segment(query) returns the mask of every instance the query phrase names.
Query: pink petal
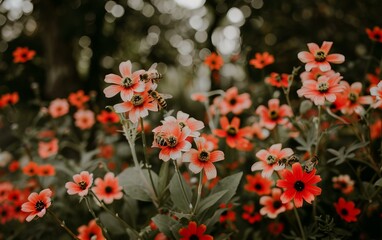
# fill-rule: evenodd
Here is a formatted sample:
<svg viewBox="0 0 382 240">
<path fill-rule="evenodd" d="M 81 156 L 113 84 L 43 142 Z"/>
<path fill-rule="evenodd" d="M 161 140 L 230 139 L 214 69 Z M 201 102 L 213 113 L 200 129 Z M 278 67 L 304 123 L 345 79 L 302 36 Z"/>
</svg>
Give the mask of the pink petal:
<svg viewBox="0 0 382 240">
<path fill-rule="evenodd" d="M 208 180 L 215 178 L 216 178 L 217 174 L 216 168 L 211 162 L 207 162 L 209 163 L 206 163 L 204 167 L 205 173 L 207 177 Z"/>
<path fill-rule="evenodd" d="M 121 62 L 119 66 L 119 70 L 123 77 L 130 77 L 131 75 L 131 71 L 132 65 L 130 61 L 130 60 L 125 62 Z"/>
<path fill-rule="evenodd" d="M 327 62 L 320 62 L 319 64 L 318 62 L 318 66 L 321 71 L 325 72 L 331 70 L 331 67 L 329 63 Z"/>
<path fill-rule="evenodd" d="M 261 150 L 256 153 L 256 157 L 260 159 L 261 160 L 265 161 L 269 153 L 267 150 L 261 149 L 263 150 Z"/>
<path fill-rule="evenodd" d="M 114 105 L 114 110 L 115 108 L 116 113 L 122 113 L 130 111 L 132 108 L 133 107 L 132 104 L 128 103 L 129 102 L 125 102 L 123 103 L 122 103 Z"/>
<path fill-rule="evenodd" d="M 106 74 L 104 81 L 107 83 L 112 83 L 118 85 L 120 85 L 122 81 L 122 78 L 119 76 L 115 74 L 108 74 L 107 76 Z"/>
<path fill-rule="evenodd" d="M 120 93 L 121 97 L 122 100 L 126 102 L 131 100 L 131 99 L 133 95 L 133 91 L 132 89 L 128 89 L 122 88 Z"/>
<path fill-rule="evenodd" d="M 268 101 L 268 105 L 269 109 L 276 110 L 278 110 L 279 106 L 279 99 L 271 99 Z"/>
<path fill-rule="evenodd" d="M 327 56 L 326 59 L 328 62 L 336 64 L 340 64 L 344 62 L 345 60 L 345 59 L 344 55 L 340 54 L 331 54 Z"/>
<path fill-rule="evenodd" d="M 255 163 L 251 166 L 251 171 L 254 172 L 252 171 L 262 170 L 264 169 L 264 165 L 265 163 L 261 161 L 259 161 Z"/>
<path fill-rule="evenodd" d="M 321 47 L 321 50 L 327 55 L 330 50 L 332 46 L 333 42 L 325 41 L 324 41 Z"/>
<path fill-rule="evenodd" d="M 301 62 L 305 63 L 310 62 L 315 60 L 315 59 L 312 53 L 305 51 L 300 52 L 298 54 L 298 58 Z"/>
<path fill-rule="evenodd" d="M 280 199 L 284 204 L 290 202 L 295 196 L 297 191 L 295 189 L 291 189 L 286 191 L 280 196 Z"/>
<path fill-rule="evenodd" d="M 308 71 L 309 71 L 314 68 L 317 67 L 317 62 L 313 61 L 309 62 L 305 65 L 305 70 Z"/>
<path fill-rule="evenodd" d="M 202 169 L 202 167 L 200 166 L 198 166 L 192 163 L 190 163 L 188 167 L 189 167 L 190 171 L 191 171 L 196 174 L 197 173 L 199 173 Z"/>
<path fill-rule="evenodd" d="M 118 85 L 111 85 L 107 87 L 106 87 L 103 92 L 104 92 L 105 96 L 108 98 L 110 98 L 114 96 L 119 93 L 122 89 L 122 87 Z"/>
<path fill-rule="evenodd" d="M 211 154 L 210 152 L 210 160 L 211 162 L 215 162 L 219 161 L 224 160 L 224 152 L 223 152 L 219 150 L 215 151 L 214 150 Z"/>
<path fill-rule="evenodd" d="M 308 43 L 307 45 L 309 49 L 309 51 L 313 54 L 314 54 L 321 49 L 319 47 L 316 43 Z"/>
</svg>

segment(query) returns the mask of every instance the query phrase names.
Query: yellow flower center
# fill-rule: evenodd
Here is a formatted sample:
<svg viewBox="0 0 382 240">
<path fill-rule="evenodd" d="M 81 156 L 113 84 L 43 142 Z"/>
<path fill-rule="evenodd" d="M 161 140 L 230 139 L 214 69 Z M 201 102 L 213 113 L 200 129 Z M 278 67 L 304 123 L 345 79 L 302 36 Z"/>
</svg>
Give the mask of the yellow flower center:
<svg viewBox="0 0 382 240">
<path fill-rule="evenodd" d="M 328 83 L 326 82 L 322 82 L 318 84 L 318 90 L 319 92 L 324 93 L 328 91 L 329 87 Z"/>
<path fill-rule="evenodd" d="M 143 104 L 144 100 L 144 98 L 140 95 L 136 94 L 135 96 L 134 94 L 131 100 L 131 103 L 135 106 L 139 106 Z"/>
</svg>

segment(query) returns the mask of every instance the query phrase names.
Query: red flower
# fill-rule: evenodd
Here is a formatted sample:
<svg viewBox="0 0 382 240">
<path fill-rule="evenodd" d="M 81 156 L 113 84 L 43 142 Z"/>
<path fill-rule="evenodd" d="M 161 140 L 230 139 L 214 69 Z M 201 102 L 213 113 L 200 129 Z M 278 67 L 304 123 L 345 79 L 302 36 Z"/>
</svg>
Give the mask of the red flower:
<svg viewBox="0 0 382 240">
<path fill-rule="evenodd" d="M 213 52 L 210 55 L 205 58 L 204 62 L 210 69 L 211 70 L 218 70 L 222 67 L 224 63 L 223 58 L 219 55 Z"/>
<path fill-rule="evenodd" d="M 235 211 L 232 210 L 233 206 L 233 204 L 231 203 L 226 204 L 223 203 L 218 207 L 223 209 L 226 208 L 227 208 L 227 210 L 223 212 L 220 216 L 219 221 L 220 223 L 224 223 L 228 221 L 231 222 L 237 221 L 236 220 L 236 215 Z"/>
<path fill-rule="evenodd" d="M 255 211 L 255 206 L 252 202 L 251 204 L 247 204 L 243 205 L 243 209 L 242 218 L 247 221 L 251 224 L 253 224 L 256 222 L 257 222 L 261 221 L 262 217 L 259 213 Z"/>
<path fill-rule="evenodd" d="M 114 177 L 114 173 L 109 172 L 105 175 L 104 179 L 98 178 L 94 181 L 96 186 L 92 188 L 92 190 L 100 200 L 103 200 L 106 204 L 110 204 L 111 203 L 116 199 L 120 199 L 123 197 L 122 188 L 119 184 L 118 182 L 118 178 Z"/>
<path fill-rule="evenodd" d="M 294 203 L 297 208 L 301 207 L 303 204 L 303 200 L 309 203 L 313 201 L 316 196 L 321 194 L 321 188 L 313 185 L 321 181 L 321 177 L 315 175 L 317 169 L 313 169 L 311 172 L 307 173 L 302 170 L 302 166 L 298 163 L 294 163 L 292 166 L 292 171 L 288 170 L 284 170 L 282 174 L 283 179 L 277 181 L 277 186 L 280 187 L 285 188 L 285 192 L 281 195 L 280 200 L 281 198 L 282 203 L 286 203 L 294 199 Z"/>
<path fill-rule="evenodd" d="M 272 72 L 269 77 L 267 77 L 265 78 L 265 82 L 271 85 L 279 88 L 282 87 L 286 88 L 288 87 L 288 83 L 289 75 L 284 73 L 283 74 L 275 73 L 277 72 Z"/>
<path fill-rule="evenodd" d="M 330 76 L 336 73 L 332 70 L 326 71 L 325 72 L 320 70 L 320 69 L 316 67 L 314 68 L 313 68 L 309 71 L 302 72 L 300 75 L 300 77 L 302 81 L 309 80 L 315 80 L 317 81 L 319 77 L 323 75 L 328 76 Z"/>
<path fill-rule="evenodd" d="M 218 161 L 224 160 L 224 152 L 217 150 L 213 151 L 209 151 L 206 142 L 205 138 L 198 138 L 194 139 L 195 143 L 196 143 L 197 149 L 191 149 L 183 155 L 182 160 L 184 162 L 190 162 L 189 168 L 194 174 L 198 173 L 204 169 L 205 174 L 208 180 L 215 178 L 217 175 L 216 167 L 212 164 Z"/>
<path fill-rule="evenodd" d="M 28 198 L 28 202 L 22 204 L 22 211 L 25 212 L 29 213 L 29 216 L 25 220 L 29 222 L 34 219 L 35 215 L 41 218 L 45 215 L 46 211 L 46 209 L 50 207 L 51 203 L 51 199 L 52 191 L 49 189 L 45 189 L 40 192 L 41 193 L 36 193 L 34 192 L 30 194 Z"/>
<path fill-rule="evenodd" d="M 100 114 L 97 115 L 97 120 L 101 123 L 105 124 L 112 123 L 118 123 L 119 121 L 119 117 L 115 112 L 111 112 L 104 110 L 102 110 Z"/>
<path fill-rule="evenodd" d="M 356 222 L 357 220 L 357 215 L 360 214 L 361 210 L 355 207 L 355 205 L 353 201 L 346 202 L 344 198 L 340 197 L 337 203 L 334 203 L 335 208 L 340 217 L 347 222 Z"/>
<path fill-rule="evenodd" d="M 68 99 L 69 103 L 74 106 L 75 106 L 80 109 L 81 108 L 83 108 L 84 103 L 88 102 L 90 98 L 86 95 L 85 94 L 83 90 L 78 90 L 78 91 L 74 93 L 70 93 Z"/>
<path fill-rule="evenodd" d="M 372 105 L 374 109 L 375 108 L 382 107 L 382 81 L 381 81 L 377 84 L 378 85 L 371 88 L 370 87 L 370 92 L 372 96 L 376 98 L 376 102 Z"/>
<path fill-rule="evenodd" d="M 379 42 L 382 43 L 382 29 L 380 27 L 376 26 L 375 25 L 373 29 L 366 28 L 366 33 L 367 33 L 369 38 L 373 41 Z"/>
<path fill-rule="evenodd" d="M 44 164 L 46 165 L 42 165 L 38 166 L 37 175 L 42 176 L 54 176 L 56 172 L 55 171 L 55 167 L 53 165 L 49 164 Z"/>
<path fill-rule="evenodd" d="M 280 222 L 271 222 L 270 224 L 269 222 L 267 229 L 272 235 L 277 236 L 281 234 L 283 232 L 284 228 L 284 224 Z"/>
<path fill-rule="evenodd" d="M 298 53 L 298 58 L 304 63 L 306 63 L 305 68 L 306 71 L 310 71 L 312 68 L 316 67 L 320 69 L 321 71 L 325 72 L 331 69 L 330 63 L 339 64 L 344 62 L 345 61 L 345 57 L 341 54 L 327 54 L 330 50 L 333 43 L 333 42 L 324 41 L 321 47 L 321 49 L 317 44 L 313 43 L 308 43 L 309 52 L 305 51 Z"/>
<path fill-rule="evenodd" d="M 95 123 L 95 119 L 93 111 L 89 110 L 79 109 L 74 115 L 75 122 L 75 126 L 76 126 L 82 130 L 90 129 L 94 124 Z"/>
<path fill-rule="evenodd" d="M 292 112 L 291 107 L 285 104 L 284 104 L 280 106 L 280 102 L 279 99 L 270 99 L 268 102 L 268 108 L 263 105 L 260 105 L 256 110 L 256 114 L 260 115 L 260 124 L 270 130 L 274 129 L 277 125 L 285 125 L 289 121 L 287 117 L 293 116 Z"/>
<path fill-rule="evenodd" d="M 333 186 L 334 189 L 339 189 L 344 194 L 350 194 L 354 189 L 354 181 L 352 180 L 351 179 L 349 175 L 345 174 L 346 175 L 339 175 L 338 177 L 334 177 L 332 178 Z"/>
<path fill-rule="evenodd" d="M 244 189 L 248 191 L 249 192 L 253 192 L 258 194 L 259 195 L 265 195 L 270 193 L 271 191 L 271 187 L 273 183 L 273 181 L 267 178 L 262 177 L 261 174 L 257 173 L 256 175 L 246 175 L 247 184 L 244 185 Z"/>
<path fill-rule="evenodd" d="M 360 95 L 362 91 L 362 83 L 360 82 L 355 82 L 350 85 L 349 84 L 349 83 L 345 81 L 340 81 L 340 85 L 344 86 L 344 90 L 341 93 L 341 97 L 342 95 L 345 100 L 344 104 L 341 108 L 342 113 L 350 115 L 354 112 L 359 115 L 364 115 L 365 111 L 364 106 L 363 108 L 362 104 L 369 104 L 369 105 L 373 103 L 373 100 L 371 96 L 360 96 Z M 342 97 L 338 98 L 342 100 Z"/>
<path fill-rule="evenodd" d="M 91 239 L 103 240 L 105 239 L 102 233 L 102 229 L 98 226 L 95 220 L 94 219 L 90 221 L 87 226 L 85 225 L 80 226 L 78 229 L 79 234 L 77 237 L 81 240 L 93 240 Z"/>
<path fill-rule="evenodd" d="M 68 182 L 65 184 L 65 188 L 67 188 L 67 193 L 71 195 L 77 194 L 82 197 L 88 194 L 88 191 L 91 186 L 93 183 L 93 175 L 86 171 L 83 171 L 79 174 L 75 174 L 73 177 L 74 182 Z"/>
<path fill-rule="evenodd" d="M 0 206 L 0 223 L 3 224 L 4 224 L 10 220 L 15 216 L 15 214 L 11 205 L 6 203 L 2 203 Z"/>
<path fill-rule="evenodd" d="M 264 207 L 260 209 L 260 214 L 265 215 L 266 215 L 270 218 L 274 219 L 275 218 L 281 213 L 286 211 L 287 210 L 293 209 L 293 205 L 291 202 L 283 203 L 281 201 L 280 197 L 282 193 L 281 189 L 277 188 L 273 188 L 271 196 L 262 196 L 260 199 L 260 204 L 264 205 Z"/>
<path fill-rule="evenodd" d="M 252 102 L 248 93 L 244 93 L 239 95 L 237 87 L 232 87 L 227 90 L 226 93 L 221 101 L 220 100 L 219 108 L 222 115 L 225 115 L 231 112 L 235 114 L 236 115 L 241 114 L 244 110 L 249 108 L 251 106 Z"/>
<path fill-rule="evenodd" d="M 25 175 L 32 176 L 36 175 L 38 172 L 38 164 L 34 162 L 30 161 L 32 162 L 30 162 L 26 165 L 24 166 L 22 170 Z"/>
<path fill-rule="evenodd" d="M 202 224 L 199 226 L 197 226 L 197 223 L 193 221 L 190 221 L 187 227 L 184 227 L 179 230 L 179 233 L 181 236 L 180 240 L 192 240 L 196 239 L 201 240 L 213 240 L 213 237 L 210 235 L 205 235 L 204 233 L 206 230 L 206 225 Z"/>
<path fill-rule="evenodd" d="M 14 56 L 13 62 L 16 63 L 24 63 L 30 60 L 32 60 L 36 53 L 34 50 L 29 50 L 29 48 L 27 47 L 17 47 L 15 51 L 13 53 L 13 58 Z"/>
<path fill-rule="evenodd" d="M 153 131 L 155 133 L 161 132 L 161 129 L 166 126 L 173 125 L 179 125 L 179 126 L 183 131 L 183 128 L 187 128 L 191 130 L 189 136 L 194 137 L 199 137 L 200 135 L 199 129 L 200 130 L 204 128 L 204 124 L 203 122 L 189 116 L 190 115 L 181 111 L 178 111 L 176 117 L 170 116 L 165 117 L 165 118 L 162 122 L 163 125 L 161 126 L 156 127 Z"/>
<path fill-rule="evenodd" d="M 249 62 L 250 65 L 253 65 L 253 67 L 258 69 L 262 69 L 266 66 L 274 63 L 274 59 L 273 55 L 272 55 L 267 52 L 263 52 L 265 53 L 257 53 L 255 54 L 255 58 L 251 59 Z"/>
<path fill-rule="evenodd" d="M 38 153 L 40 157 L 44 159 L 52 156 L 57 154 L 59 148 L 58 143 L 58 139 L 56 138 L 54 138 L 49 141 L 40 141 L 38 145 Z"/>
<path fill-rule="evenodd" d="M 223 129 L 215 129 L 213 133 L 219 137 L 224 137 L 226 138 L 226 142 L 230 148 L 239 148 L 245 146 L 251 145 L 248 139 L 244 138 L 250 135 L 250 128 L 245 128 L 239 129 L 240 124 L 240 120 L 238 117 L 234 117 L 231 122 L 231 125 L 228 121 L 228 118 L 225 116 L 220 118 L 220 124 L 222 128 Z"/>
<path fill-rule="evenodd" d="M 17 92 L 12 92 L 14 93 L 8 93 L 1 96 L 0 101 L 0 108 L 3 108 L 9 105 L 13 105 L 17 103 L 19 100 L 19 96 Z"/>
<path fill-rule="evenodd" d="M 382 120 L 380 119 L 378 120 L 372 124 L 370 126 L 370 135 L 371 139 L 375 139 L 380 138 L 382 137 Z"/>
<path fill-rule="evenodd" d="M 67 100 L 65 99 L 54 99 L 50 104 L 48 108 L 48 111 L 53 118 L 57 118 L 62 116 L 68 113 L 69 111 L 69 104 Z"/>
</svg>

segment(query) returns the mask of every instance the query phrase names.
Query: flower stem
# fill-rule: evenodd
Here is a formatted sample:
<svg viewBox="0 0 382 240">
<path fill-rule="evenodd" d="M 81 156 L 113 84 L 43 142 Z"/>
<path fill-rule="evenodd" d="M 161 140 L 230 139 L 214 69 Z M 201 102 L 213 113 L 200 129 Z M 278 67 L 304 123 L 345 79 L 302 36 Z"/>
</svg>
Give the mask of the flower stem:
<svg viewBox="0 0 382 240">
<path fill-rule="evenodd" d="M 301 234 L 302 239 L 305 240 L 306 240 L 306 238 L 304 230 L 302 226 L 301 220 L 300 219 L 299 214 L 296 207 L 292 208 L 294 209 L 294 211 L 296 218 Z"/>
<path fill-rule="evenodd" d="M 199 180 L 197 192 L 197 197 L 195 205 L 193 209 L 192 214 L 194 214 L 197 208 L 201 198 L 202 188 L 203 184 L 202 186 L 203 178 L 203 169 L 202 169 L 199 175 Z"/>
<path fill-rule="evenodd" d="M 58 218 L 56 214 L 49 209 L 47 209 L 47 211 L 60 226 L 74 239 L 79 240 L 79 239 L 65 224 L 65 222 Z"/>
<path fill-rule="evenodd" d="M 89 201 L 87 197 L 85 196 L 84 198 L 88 209 L 91 214 L 95 220 L 97 224 L 101 227 L 103 234 L 106 238 L 107 239 L 111 239 L 111 237 L 109 235 L 107 230 L 95 213 L 91 207 Z"/>
<path fill-rule="evenodd" d="M 188 198 L 184 188 L 182 179 L 181 178 L 180 172 L 177 165 L 176 160 L 173 160 L 173 162 L 177 176 L 178 176 L 178 180 L 180 184 L 183 195 L 185 199 L 189 205 L 190 209 L 192 209 L 193 208 L 189 198 Z"/>
<path fill-rule="evenodd" d="M 315 155 L 317 155 L 319 146 L 319 143 L 321 139 L 321 133 L 320 135 L 321 125 L 320 127 L 321 123 L 321 106 L 318 106 L 318 118 L 317 127 L 316 140 L 316 144 L 314 152 Z"/>
<path fill-rule="evenodd" d="M 157 193 L 153 179 L 149 165 L 149 163 L 146 151 L 146 139 L 144 131 L 144 125 L 143 118 L 140 118 L 141 129 L 142 141 L 143 149 L 145 164 L 148 170 L 149 176 L 153 191 L 155 195 L 155 198 L 158 198 L 158 193 Z"/>
</svg>

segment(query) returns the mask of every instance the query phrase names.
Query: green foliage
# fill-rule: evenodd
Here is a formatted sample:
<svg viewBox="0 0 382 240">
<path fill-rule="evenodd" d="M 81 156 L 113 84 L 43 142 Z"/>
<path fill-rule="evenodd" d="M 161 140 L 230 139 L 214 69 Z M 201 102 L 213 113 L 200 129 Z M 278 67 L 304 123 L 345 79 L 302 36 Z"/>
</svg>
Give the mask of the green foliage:
<svg viewBox="0 0 382 240">
<path fill-rule="evenodd" d="M 353 143 L 351 146 L 347 147 L 344 146 L 337 150 L 330 148 L 328 150 L 326 150 L 336 156 L 328 160 L 328 164 L 329 163 L 335 162 L 335 165 L 338 165 L 344 163 L 347 159 L 351 159 L 355 157 L 355 151 L 368 145 L 370 143 L 368 142 L 361 142 L 357 143 Z"/>
</svg>

